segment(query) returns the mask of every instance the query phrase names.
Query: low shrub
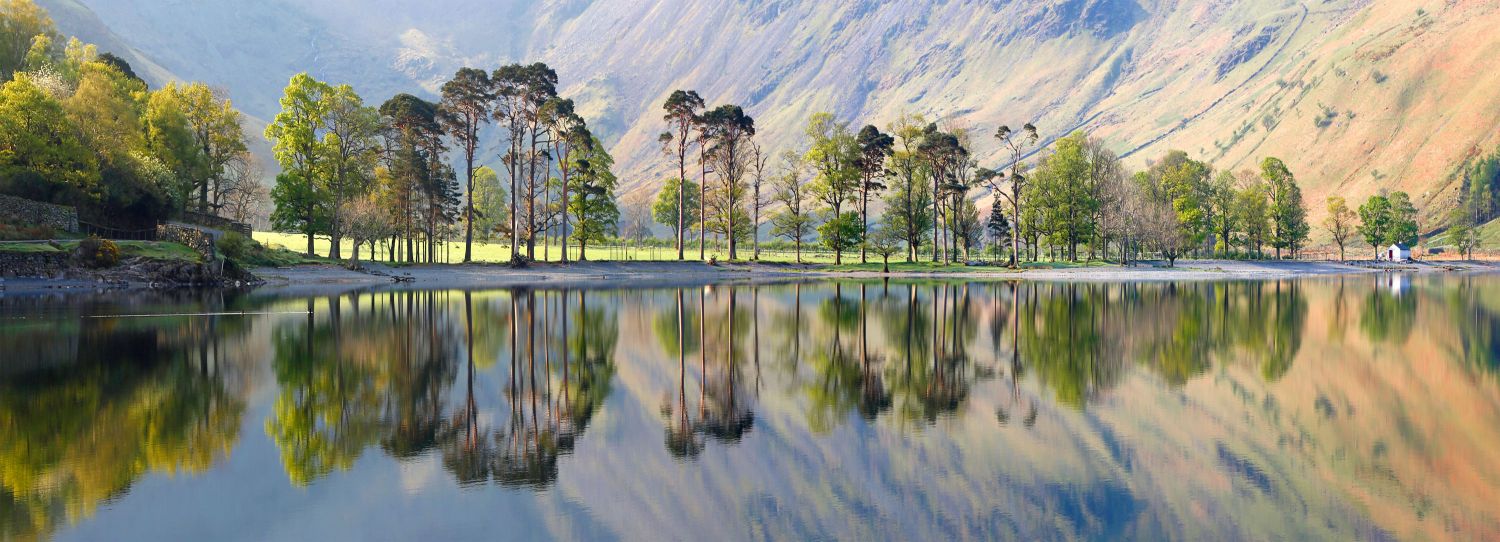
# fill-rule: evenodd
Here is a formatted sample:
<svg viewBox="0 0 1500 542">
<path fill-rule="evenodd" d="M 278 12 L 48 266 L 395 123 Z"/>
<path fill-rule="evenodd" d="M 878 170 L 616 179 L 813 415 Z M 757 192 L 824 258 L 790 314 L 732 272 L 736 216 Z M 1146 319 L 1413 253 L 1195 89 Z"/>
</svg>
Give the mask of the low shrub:
<svg viewBox="0 0 1500 542">
<path fill-rule="evenodd" d="M 92 236 L 81 241 L 75 253 L 75 257 L 87 267 L 98 269 L 111 267 L 117 264 L 120 258 L 120 248 L 111 240 Z"/>
<path fill-rule="evenodd" d="M 264 249 L 257 242 L 241 234 L 234 232 L 227 232 L 217 240 L 216 247 L 222 255 L 231 260 L 242 262 L 257 252 Z"/>
</svg>

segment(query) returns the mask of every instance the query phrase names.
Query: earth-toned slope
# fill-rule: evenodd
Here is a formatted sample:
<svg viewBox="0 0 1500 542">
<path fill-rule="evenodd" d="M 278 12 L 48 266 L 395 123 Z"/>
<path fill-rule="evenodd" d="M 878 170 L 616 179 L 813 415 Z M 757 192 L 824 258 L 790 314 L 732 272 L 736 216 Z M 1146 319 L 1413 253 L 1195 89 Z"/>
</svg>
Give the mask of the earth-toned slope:
<svg viewBox="0 0 1500 542">
<path fill-rule="evenodd" d="M 374 103 L 400 91 L 425 90 L 429 95 L 456 67 L 541 59 L 558 70 L 564 93 L 575 97 L 616 155 L 627 190 L 655 187 L 666 169 L 654 139 L 662 129 L 660 102 L 675 88 L 697 88 L 711 103 L 738 102 L 754 116 L 770 148 L 793 144 L 808 113 L 828 110 L 851 122 L 883 124 L 906 110 L 974 128 L 979 155 L 989 164 L 999 160 L 987 135 L 998 125 L 1033 121 L 1049 139 L 1082 127 L 1105 139 L 1138 166 L 1172 148 L 1182 148 L 1223 168 L 1246 169 L 1268 154 L 1284 158 L 1300 176 L 1315 220 L 1321 218 L 1321 199 L 1334 192 L 1357 198 L 1385 189 L 1407 189 L 1435 213 L 1458 193 L 1452 172 L 1467 156 L 1499 146 L 1500 76 L 1485 68 L 1500 49 L 1500 5 L 1490 0 L 1319 0 L 1090 0 L 831 2 L 772 0 L 697 2 L 686 0 L 509 0 L 495 4 L 469 0 L 440 0 L 417 7 L 403 2 L 303 1 L 83 0 L 136 48 L 178 74 L 227 86 L 254 117 L 269 118 L 286 78 L 298 71 L 354 84 Z"/>
<path fill-rule="evenodd" d="M 128 41 L 113 32 L 108 24 L 101 20 L 92 10 L 75 0 L 43 0 L 37 3 L 47 9 L 50 15 L 65 34 L 79 38 L 83 42 L 97 45 L 102 52 L 110 52 L 124 59 L 131 64 L 133 70 L 150 84 L 157 85 L 178 78 L 170 71 L 156 63 L 146 55 L 129 45 Z"/>
</svg>

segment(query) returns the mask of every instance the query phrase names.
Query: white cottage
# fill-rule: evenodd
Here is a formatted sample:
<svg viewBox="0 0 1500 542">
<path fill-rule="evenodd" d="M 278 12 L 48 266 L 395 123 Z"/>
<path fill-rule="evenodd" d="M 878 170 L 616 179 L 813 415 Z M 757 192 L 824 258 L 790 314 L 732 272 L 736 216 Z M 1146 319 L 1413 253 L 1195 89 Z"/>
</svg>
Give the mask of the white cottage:
<svg viewBox="0 0 1500 542">
<path fill-rule="evenodd" d="M 1397 262 L 1407 261 L 1411 259 L 1411 253 L 1410 249 L 1399 244 L 1394 244 L 1385 250 L 1383 254 L 1384 259 L 1388 261 Z"/>
</svg>

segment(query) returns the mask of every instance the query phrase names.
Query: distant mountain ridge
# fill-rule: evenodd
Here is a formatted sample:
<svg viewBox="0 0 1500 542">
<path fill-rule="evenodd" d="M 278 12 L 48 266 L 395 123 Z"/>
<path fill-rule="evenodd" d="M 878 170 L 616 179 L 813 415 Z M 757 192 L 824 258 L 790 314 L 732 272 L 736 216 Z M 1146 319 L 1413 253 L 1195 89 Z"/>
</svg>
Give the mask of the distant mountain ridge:
<svg viewBox="0 0 1500 542">
<path fill-rule="evenodd" d="M 710 103 L 739 103 L 755 116 L 764 140 L 774 149 L 795 141 L 808 114 L 825 109 L 854 124 L 884 124 L 906 110 L 974 128 L 978 156 L 990 163 L 999 159 L 988 136 L 996 125 L 1034 122 L 1049 139 L 1085 128 L 1138 165 L 1175 147 L 1227 169 L 1248 168 L 1267 155 L 1284 158 L 1301 180 L 1315 221 L 1321 216 L 1322 198 L 1335 193 L 1357 198 L 1385 189 L 1408 190 L 1431 215 L 1453 202 L 1460 187 L 1454 172 L 1468 157 L 1500 147 L 1500 35 L 1500 3 L 1492 0 L 1093 0 L 939 1 L 653 0 L 437 0 L 417 5 L 399 0 L 42 0 L 49 9 L 76 3 L 89 8 L 119 42 L 168 73 L 224 86 L 253 117 L 274 116 L 281 88 L 292 74 L 306 70 L 323 79 L 351 83 L 374 104 L 397 92 L 422 90 L 429 96 L 458 66 L 540 60 L 558 69 L 564 94 L 572 96 L 615 154 L 626 190 L 654 188 L 667 172 L 655 140 L 662 129 L 660 103 L 674 88 L 697 88 Z M 64 32 L 81 33 L 86 17 L 58 18 Z"/>
</svg>

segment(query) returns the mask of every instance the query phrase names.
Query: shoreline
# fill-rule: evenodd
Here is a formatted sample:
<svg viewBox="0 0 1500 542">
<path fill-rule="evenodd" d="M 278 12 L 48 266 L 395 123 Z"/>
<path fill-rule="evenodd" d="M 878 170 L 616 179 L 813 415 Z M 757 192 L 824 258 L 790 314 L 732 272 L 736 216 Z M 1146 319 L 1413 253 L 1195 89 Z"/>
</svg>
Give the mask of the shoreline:
<svg viewBox="0 0 1500 542">
<path fill-rule="evenodd" d="M 395 287 L 437 289 L 469 289 L 553 285 L 583 288 L 636 287 L 674 287 L 729 282 L 786 282 L 810 280 L 846 280 L 909 279 L 1075 282 L 1129 282 L 1275 280 L 1396 273 L 1410 274 L 1479 273 L 1500 272 L 1500 262 L 1475 261 L 1390 263 L 1380 262 L 1189 260 L 1169 269 L 1162 262 L 1143 262 L 1129 266 L 1071 267 L 1014 271 L 999 267 L 953 267 L 947 270 L 882 272 L 829 270 L 820 264 L 739 263 L 710 265 L 702 262 L 622 261 L 596 261 L 568 263 L 538 263 L 516 270 L 500 264 L 428 264 L 394 267 L 367 262 L 365 271 L 355 271 L 331 264 L 302 265 L 285 268 L 258 268 L 250 270 L 263 283 L 239 286 L 283 292 L 320 292 L 333 288 Z M 91 293 L 115 291 L 165 291 L 182 288 L 139 282 L 112 282 L 96 280 L 0 277 L 0 295 Z"/>
<path fill-rule="evenodd" d="M 1387 273 L 1423 274 L 1500 272 L 1500 262 L 1415 262 L 1411 263 L 1284 261 L 1193 260 L 1180 262 L 1172 268 L 1150 262 L 1128 267 L 1117 266 L 1012 270 L 995 267 L 956 267 L 952 270 L 875 272 L 826 270 L 820 265 L 740 263 L 711 265 L 700 262 L 591 261 L 566 264 L 538 263 L 517 270 L 498 264 L 442 264 L 390 267 L 375 263 L 362 272 L 331 265 L 312 265 L 287 268 L 259 268 L 251 271 L 266 282 L 263 288 L 294 289 L 303 286 L 347 285 L 352 286 L 388 285 L 423 288 L 474 288 L 530 286 L 554 283 L 580 287 L 637 286 L 668 286 L 729 281 L 777 281 L 859 279 L 932 279 L 1112 282 L 1252 280 L 1274 280 Z"/>
</svg>

